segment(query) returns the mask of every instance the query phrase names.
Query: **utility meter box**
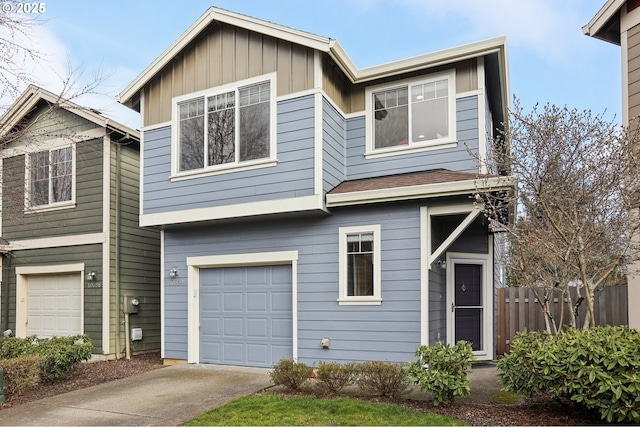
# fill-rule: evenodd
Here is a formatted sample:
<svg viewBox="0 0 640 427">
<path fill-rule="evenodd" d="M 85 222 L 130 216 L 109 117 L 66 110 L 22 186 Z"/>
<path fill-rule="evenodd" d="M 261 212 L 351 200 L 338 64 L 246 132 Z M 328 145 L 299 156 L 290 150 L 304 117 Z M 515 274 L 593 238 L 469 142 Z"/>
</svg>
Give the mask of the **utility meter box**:
<svg viewBox="0 0 640 427">
<path fill-rule="evenodd" d="M 130 314 L 134 313 L 138 313 L 139 300 L 137 297 L 129 296 L 125 296 L 124 299 L 124 313 L 128 313 Z"/>
</svg>

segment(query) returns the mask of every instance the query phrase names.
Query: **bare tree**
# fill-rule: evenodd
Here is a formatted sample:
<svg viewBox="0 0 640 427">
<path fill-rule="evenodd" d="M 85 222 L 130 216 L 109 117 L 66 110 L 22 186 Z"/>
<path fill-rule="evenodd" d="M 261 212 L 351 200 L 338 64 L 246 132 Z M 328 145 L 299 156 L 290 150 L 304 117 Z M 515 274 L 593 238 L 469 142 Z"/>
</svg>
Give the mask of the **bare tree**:
<svg viewBox="0 0 640 427">
<path fill-rule="evenodd" d="M 494 151 L 484 162 L 490 172 L 509 171 L 518 178 L 518 194 L 493 193 L 479 189 L 478 199 L 484 203 L 485 214 L 508 232 L 507 270 L 513 286 L 534 286 L 544 289 L 535 295 L 544 312 L 548 332 L 556 333 L 563 319 L 553 319 L 550 309 L 551 289 L 561 290 L 569 301 L 569 325 L 584 328 L 595 326 L 594 300 L 596 290 L 621 278 L 631 262 L 638 259 L 639 249 L 635 236 L 640 226 L 638 217 L 630 214 L 638 205 L 637 191 L 640 187 L 640 165 L 637 154 L 637 135 L 624 130 L 614 122 L 605 120 L 603 116 L 548 104 L 543 107 L 535 106 L 530 113 L 525 113 L 516 99 L 508 125 L 497 141 L 506 149 Z M 587 314 L 581 325 L 576 320 L 575 311 L 582 302 L 586 304 Z M 570 286 L 578 290 L 578 298 L 573 302 L 569 293 Z M 507 222 L 502 214 L 510 209 L 515 219 Z"/>
</svg>

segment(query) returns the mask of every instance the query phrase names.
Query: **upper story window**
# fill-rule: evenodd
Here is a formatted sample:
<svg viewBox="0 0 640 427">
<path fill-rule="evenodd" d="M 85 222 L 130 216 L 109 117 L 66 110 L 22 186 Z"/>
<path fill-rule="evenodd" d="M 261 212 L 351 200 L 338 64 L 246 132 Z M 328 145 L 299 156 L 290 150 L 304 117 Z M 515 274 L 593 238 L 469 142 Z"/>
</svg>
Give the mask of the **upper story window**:
<svg viewBox="0 0 640 427">
<path fill-rule="evenodd" d="M 27 154 L 26 169 L 25 173 L 27 186 L 26 203 L 27 207 L 34 209 L 69 205 L 74 202 L 74 176 L 75 162 L 73 149 L 70 145 L 66 147 Z"/>
<path fill-rule="evenodd" d="M 263 78 L 252 79 L 233 85 L 227 85 L 210 90 L 177 98 L 174 105 L 174 158 L 174 173 L 213 171 L 249 166 L 275 160 L 275 81 L 273 77 L 267 79 Z"/>
<path fill-rule="evenodd" d="M 415 79 L 377 86 L 367 89 L 367 119 L 368 123 L 367 136 L 367 154 L 412 150 L 452 143 L 456 141 L 455 128 L 455 75 L 452 71 L 419 79 Z"/>
</svg>

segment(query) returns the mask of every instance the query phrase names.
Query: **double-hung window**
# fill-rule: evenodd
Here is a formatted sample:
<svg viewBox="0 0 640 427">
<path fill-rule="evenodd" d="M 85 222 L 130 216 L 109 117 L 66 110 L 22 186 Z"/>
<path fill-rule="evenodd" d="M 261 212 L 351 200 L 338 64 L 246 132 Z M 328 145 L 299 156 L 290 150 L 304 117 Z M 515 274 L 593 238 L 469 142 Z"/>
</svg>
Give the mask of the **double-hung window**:
<svg viewBox="0 0 640 427">
<path fill-rule="evenodd" d="M 339 272 L 340 276 L 339 283 L 339 303 L 344 305 L 353 304 L 381 304 L 381 280 L 380 275 L 381 271 L 380 258 L 380 225 L 357 227 L 340 227 L 339 232 Z"/>
<path fill-rule="evenodd" d="M 26 168 L 27 196 L 26 205 L 30 208 L 42 208 L 62 206 L 72 204 L 74 197 L 74 156 L 72 146 L 27 154 Z"/>
<path fill-rule="evenodd" d="M 455 142 L 455 75 L 453 71 L 424 78 L 377 86 L 367 89 L 368 153 L 401 151 L 441 145 Z"/>
<path fill-rule="evenodd" d="M 275 160 L 274 146 L 275 108 L 274 89 L 275 83 L 273 79 L 263 80 L 252 79 L 244 84 L 223 86 L 210 91 L 202 92 L 197 96 L 182 96 L 175 103 L 175 126 L 177 131 L 174 135 L 178 142 L 174 145 L 177 160 L 174 164 L 174 172 L 179 174 L 184 172 L 228 169 Z"/>
</svg>

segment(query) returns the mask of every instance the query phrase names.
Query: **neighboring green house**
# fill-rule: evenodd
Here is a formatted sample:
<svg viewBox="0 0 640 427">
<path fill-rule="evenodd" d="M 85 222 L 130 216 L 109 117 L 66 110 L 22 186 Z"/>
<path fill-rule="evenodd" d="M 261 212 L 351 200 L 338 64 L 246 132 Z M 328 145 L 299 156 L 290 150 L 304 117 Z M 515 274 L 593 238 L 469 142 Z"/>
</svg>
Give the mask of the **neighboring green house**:
<svg viewBox="0 0 640 427">
<path fill-rule="evenodd" d="M 112 358 L 160 348 L 160 233 L 156 230 L 139 228 L 139 191 L 140 145 L 139 132 L 106 118 L 94 110 L 86 109 L 35 86 L 30 86 L 0 119 L 0 177 L 2 181 L 2 206 L 0 222 L 2 277 L 0 292 L 0 326 L 3 331 L 10 329 L 18 338 L 33 335 L 41 337 L 87 334 L 92 340 L 95 358 Z M 137 305 L 130 304 L 136 298 Z"/>
</svg>

